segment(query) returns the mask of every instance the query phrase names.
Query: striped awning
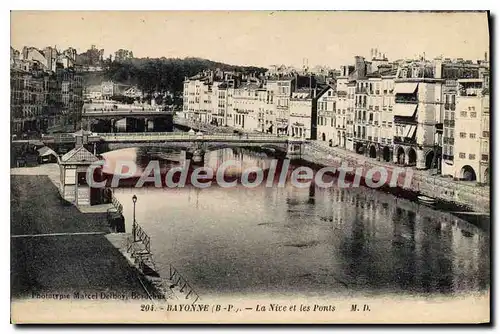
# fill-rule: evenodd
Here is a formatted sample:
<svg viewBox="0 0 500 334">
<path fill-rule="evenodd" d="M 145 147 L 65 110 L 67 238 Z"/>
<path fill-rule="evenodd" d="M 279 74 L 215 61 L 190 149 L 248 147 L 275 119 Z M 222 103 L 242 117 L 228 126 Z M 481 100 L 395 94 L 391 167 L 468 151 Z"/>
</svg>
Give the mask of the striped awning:
<svg viewBox="0 0 500 334">
<path fill-rule="evenodd" d="M 416 91 L 418 87 L 418 83 L 412 82 L 401 82 L 395 84 L 394 93 L 397 94 L 414 94 Z"/>
<path fill-rule="evenodd" d="M 417 104 L 401 103 L 396 103 L 394 107 L 394 116 L 413 117 L 415 113 L 417 108 Z"/>
</svg>

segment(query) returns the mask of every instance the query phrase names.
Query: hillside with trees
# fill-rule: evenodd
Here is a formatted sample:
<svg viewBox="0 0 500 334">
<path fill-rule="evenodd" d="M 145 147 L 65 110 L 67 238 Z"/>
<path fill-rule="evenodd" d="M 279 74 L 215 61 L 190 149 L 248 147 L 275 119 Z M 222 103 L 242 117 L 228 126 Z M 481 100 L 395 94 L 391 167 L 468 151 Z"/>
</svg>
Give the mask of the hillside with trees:
<svg viewBox="0 0 500 334">
<path fill-rule="evenodd" d="M 104 75 L 106 79 L 119 83 L 135 85 L 146 94 L 170 92 L 176 94 L 182 92 L 185 77 L 193 76 L 205 70 L 214 70 L 218 68 L 225 71 L 239 71 L 245 73 L 254 73 L 258 74 L 266 72 L 265 68 L 249 66 L 235 66 L 198 58 L 186 58 L 182 59 L 174 58 L 162 58 L 158 59 L 144 58 L 134 58 L 121 61 L 106 62 Z"/>
</svg>

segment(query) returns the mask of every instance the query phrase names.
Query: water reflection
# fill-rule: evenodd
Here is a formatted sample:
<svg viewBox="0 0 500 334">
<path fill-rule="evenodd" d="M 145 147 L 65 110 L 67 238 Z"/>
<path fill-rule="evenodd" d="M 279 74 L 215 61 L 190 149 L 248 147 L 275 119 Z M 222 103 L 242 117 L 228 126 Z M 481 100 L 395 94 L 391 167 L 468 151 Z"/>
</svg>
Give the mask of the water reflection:
<svg viewBox="0 0 500 334">
<path fill-rule="evenodd" d="M 165 275 L 170 263 L 174 264 L 202 294 L 245 292 L 383 293 L 389 292 L 420 293 L 448 293 L 489 289 L 489 233 L 446 213 L 435 211 L 423 206 L 366 188 L 348 189 L 310 187 L 301 189 L 287 185 L 282 188 L 259 187 L 251 189 L 241 186 L 225 189 L 214 186 L 202 190 L 191 187 L 181 189 L 123 188 L 117 190 L 116 195 L 124 206 L 124 212 L 130 226 L 132 211 L 131 195 L 135 192 L 139 198 L 137 209 L 138 221 L 152 237 L 152 243 L 155 259 Z M 238 159 L 244 167 L 257 166 L 269 168 L 271 156 L 240 149 L 226 149 L 207 153 L 204 164 L 215 169 L 225 161 Z M 135 158 L 145 166 L 152 153 L 143 149 L 134 151 Z M 106 158 L 111 161 L 124 152 L 110 152 Z M 183 152 L 171 150 L 170 164 L 172 157 Z"/>
</svg>

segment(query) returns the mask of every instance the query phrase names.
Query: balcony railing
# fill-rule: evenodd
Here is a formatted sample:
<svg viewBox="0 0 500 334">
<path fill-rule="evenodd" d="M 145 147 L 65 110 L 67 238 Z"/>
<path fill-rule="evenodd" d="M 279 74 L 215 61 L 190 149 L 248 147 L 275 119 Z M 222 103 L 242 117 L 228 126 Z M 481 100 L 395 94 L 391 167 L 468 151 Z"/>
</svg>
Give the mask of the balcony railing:
<svg viewBox="0 0 500 334">
<path fill-rule="evenodd" d="M 394 144 L 416 144 L 416 140 L 415 138 L 411 138 L 398 136 L 394 136 L 393 139 Z"/>
<path fill-rule="evenodd" d="M 418 99 L 415 97 L 396 97 L 395 102 L 398 103 L 404 103 L 413 104 L 418 103 Z"/>
</svg>

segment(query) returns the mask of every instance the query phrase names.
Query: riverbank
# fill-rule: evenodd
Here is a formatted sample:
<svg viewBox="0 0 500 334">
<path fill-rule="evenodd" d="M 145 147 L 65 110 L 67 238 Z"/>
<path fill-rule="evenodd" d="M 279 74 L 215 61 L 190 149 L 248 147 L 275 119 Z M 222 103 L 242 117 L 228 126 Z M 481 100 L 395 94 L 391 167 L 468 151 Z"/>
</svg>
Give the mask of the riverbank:
<svg viewBox="0 0 500 334">
<path fill-rule="evenodd" d="M 11 295 L 13 300 L 52 299 L 54 295 L 66 295 L 70 299 L 78 299 L 84 296 L 96 296 L 96 300 L 106 297 L 113 299 L 127 300 L 134 296 L 139 299 L 150 300 L 150 295 L 157 293 L 154 286 L 141 278 L 141 273 L 128 263 L 127 259 L 106 238 L 109 229 L 105 213 L 82 213 L 76 207 L 63 203 L 54 184 L 48 175 L 35 175 L 35 170 L 31 169 L 27 173 L 33 175 L 15 175 L 11 175 Z"/>
<path fill-rule="evenodd" d="M 398 181 L 398 188 L 403 192 L 408 192 L 414 195 L 425 195 L 436 199 L 441 202 L 445 207 L 451 204 L 463 211 L 474 211 L 484 213 L 489 215 L 490 209 L 490 191 L 489 187 L 471 185 L 465 182 L 454 181 L 448 180 L 439 176 L 432 176 L 426 171 L 419 171 L 412 168 L 411 183 L 404 185 L 406 173 L 402 173 Z M 356 154 L 342 149 L 330 147 L 325 144 L 315 141 L 311 141 L 305 145 L 303 150 L 302 159 L 311 163 L 322 165 L 333 165 L 340 164 L 333 159 L 338 158 L 342 161 L 346 161 L 349 167 L 362 167 L 365 172 L 370 168 L 379 167 L 384 167 L 390 175 L 394 169 L 399 166 L 392 164 L 383 162 L 361 155 Z"/>
</svg>

